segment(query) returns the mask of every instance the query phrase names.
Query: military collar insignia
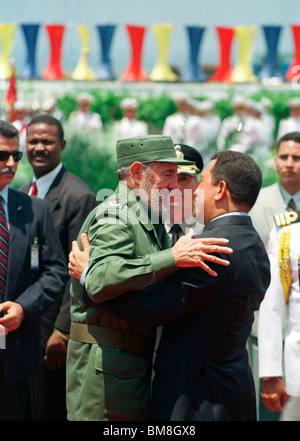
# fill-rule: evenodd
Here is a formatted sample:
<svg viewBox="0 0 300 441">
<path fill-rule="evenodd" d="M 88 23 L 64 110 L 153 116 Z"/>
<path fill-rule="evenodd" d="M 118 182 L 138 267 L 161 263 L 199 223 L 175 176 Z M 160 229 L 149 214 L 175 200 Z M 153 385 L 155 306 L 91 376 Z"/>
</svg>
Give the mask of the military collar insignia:
<svg viewBox="0 0 300 441">
<path fill-rule="evenodd" d="M 287 225 L 289 225 L 292 223 L 299 222 L 300 220 L 300 212 L 292 211 L 287 211 L 282 213 L 276 214 L 274 214 L 273 218 L 274 216 L 275 225 L 279 227 Z"/>
</svg>

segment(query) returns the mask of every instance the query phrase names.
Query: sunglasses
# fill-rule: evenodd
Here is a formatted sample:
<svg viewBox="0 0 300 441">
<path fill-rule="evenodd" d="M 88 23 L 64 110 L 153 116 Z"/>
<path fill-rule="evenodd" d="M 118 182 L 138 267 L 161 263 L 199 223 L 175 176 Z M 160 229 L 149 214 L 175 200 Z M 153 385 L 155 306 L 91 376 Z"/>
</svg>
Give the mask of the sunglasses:
<svg viewBox="0 0 300 441">
<path fill-rule="evenodd" d="M 13 158 L 15 162 L 19 162 L 21 159 L 23 155 L 23 152 L 19 151 L 14 151 L 12 152 L 0 150 L 0 161 L 4 162 L 8 160 L 10 156 L 13 156 Z"/>
</svg>

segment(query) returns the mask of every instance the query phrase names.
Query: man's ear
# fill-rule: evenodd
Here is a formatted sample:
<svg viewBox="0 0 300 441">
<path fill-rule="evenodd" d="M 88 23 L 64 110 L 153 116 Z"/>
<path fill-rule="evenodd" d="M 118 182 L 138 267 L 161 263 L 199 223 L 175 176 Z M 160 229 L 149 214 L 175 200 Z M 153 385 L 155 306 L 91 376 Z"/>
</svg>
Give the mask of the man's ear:
<svg viewBox="0 0 300 441">
<path fill-rule="evenodd" d="M 144 172 L 144 168 L 142 163 L 138 162 L 134 162 L 131 166 L 130 169 L 130 173 L 133 180 L 135 184 L 139 185 L 141 181 Z"/>
<path fill-rule="evenodd" d="M 61 152 L 65 149 L 66 145 L 66 140 L 62 140 L 61 143 Z"/>
<path fill-rule="evenodd" d="M 214 198 L 215 198 L 216 201 L 219 201 L 223 199 L 226 194 L 228 189 L 227 185 L 225 181 L 220 181 L 218 184 L 218 190 Z"/>
<path fill-rule="evenodd" d="M 277 155 L 274 160 L 274 169 L 276 173 L 278 173 L 277 162 Z"/>
</svg>

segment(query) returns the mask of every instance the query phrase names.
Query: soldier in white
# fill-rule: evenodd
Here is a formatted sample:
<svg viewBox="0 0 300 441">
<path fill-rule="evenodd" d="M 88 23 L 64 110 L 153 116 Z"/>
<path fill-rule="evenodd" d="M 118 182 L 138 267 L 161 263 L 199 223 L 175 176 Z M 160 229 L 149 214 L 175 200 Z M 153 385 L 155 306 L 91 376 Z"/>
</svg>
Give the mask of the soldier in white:
<svg viewBox="0 0 300 441">
<path fill-rule="evenodd" d="M 261 117 L 263 121 L 265 121 L 270 127 L 273 132 L 275 128 L 275 118 L 273 114 L 271 112 L 272 102 L 269 98 L 265 97 L 262 97 L 260 101 L 261 104 L 263 109 Z"/>
<path fill-rule="evenodd" d="M 248 105 L 247 109 L 248 117 L 245 126 L 245 132 L 247 133 L 249 141 L 249 151 L 245 152 L 252 154 L 253 158 L 257 161 L 266 158 L 270 151 L 272 145 L 273 139 L 273 133 L 272 126 L 265 120 L 263 116 L 264 112 L 264 108 L 261 102 L 257 102 L 252 100 L 248 100 Z"/>
<path fill-rule="evenodd" d="M 136 116 L 136 112 L 139 106 L 138 101 L 134 98 L 126 98 L 121 101 L 120 106 L 123 113 L 123 118 L 119 121 L 114 122 L 114 133 L 117 139 L 123 139 L 135 136 L 141 136 L 148 135 L 149 130 L 146 122 L 137 120 Z"/>
<path fill-rule="evenodd" d="M 190 99 L 189 101 L 192 115 L 196 117 L 190 121 L 190 127 L 194 123 L 195 129 L 195 133 L 199 133 L 196 139 L 194 133 L 191 139 L 187 138 L 185 142 L 197 149 L 202 155 L 204 162 L 207 162 L 216 151 L 216 143 L 221 124 L 221 119 L 217 114 L 213 113 L 214 103 L 209 100 L 200 100 Z M 195 139 L 199 140 L 196 146 Z"/>
<path fill-rule="evenodd" d="M 221 149 L 221 147 L 251 155 L 262 167 L 263 161 L 267 158 L 271 148 L 273 139 L 273 132 L 271 126 L 262 119 L 263 107 L 261 103 L 248 99 L 244 99 L 235 104 L 235 115 L 230 118 L 225 119 L 221 128 L 218 140 L 218 148 Z"/>
<path fill-rule="evenodd" d="M 191 111 L 189 103 L 189 96 L 185 94 L 180 94 L 173 97 L 175 103 L 177 108 L 177 112 L 173 114 L 168 116 L 165 121 L 162 131 L 163 135 L 171 137 L 174 143 L 183 143 L 186 137 L 186 125 L 188 120 L 191 115 Z"/>
<path fill-rule="evenodd" d="M 15 116 L 16 120 L 12 121 L 13 126 L 17 128 L 19 132 L 20 146 L 20 150 L 24 153 L 26 154 L 26 129 L 28 124 L 30 120 L 30 113 L 31 111 L 30 106 L 27 102 L 27 101 L 23 99 L 20 99 L 15 102 L 13 106 Z"/>
<path fill-rule="evenodd" d="M 65 118 L 64 114 L 63 113 L 60 109 L 57 108 L 57 103 L 53 96 L 48 96 L 44 98 L 42 102 L 42 110 L 43 112 L 51 115 L 57 119 L 62 122 L 64 122 Z"/>
<path fill-rule="evenodd" d="M 73 126 L 78 129 L 83 129 L 91 131 L 95 131 L 101 134 L 103 130 L 103 126 L 101 117 L 98 113 L 90 111 L 90 107 L 93 100 L 92 94 L 86 93 L 81 93 L 77 96 L 76 100 L 78 104 L 79 109 L 71 113 L 69 117 L 69 124 Z"/>
<path fill-rule="evenodd" d="M 300 254 L 300 223 L 299 213 L 291 211 L 274 215 L 275 224 L 270 234 L 267 248 L 271 265 L 271 282 L 260 308 L 258 326 L 259 375 L 263 380 L 261 394 L 263 403 L 271 410 L 282 411 L 280 419 L 285 421 L 290 420 L 300 421 L 300 301 L 298 267 L 298 262 Z M 281 342 L 284 337 L 284 344 Z"/>
<path fill-rule="evenodd" d="M 277 139 L 281 138 L 281 137 L 287 133 L 293 132 L 300 131 L 300 98 L 295 97 L 287 101 L 287 105 L 289 109 L 290 116 L 287 118 L 281 120 L 278 127 Z"/>
<path fill-rule="evenodd" d="M 262 188 L 255 204 L 250 213 L 254 228 L 257 230 L 264 244 L 267 245 L 269 234 L 274 225 L 274 214 L 287 211 L 292 205 L 295 210 L 300 210 L 300 132 L 295 132 L 286 135 L 277 142 L 277 153 L 274 159 L 274 169 L 278 175 L 278 182 Z M 258 375 L 258 345 L 257 341 L 258 333 L 258 313 L 257 311 L 249 340 L 249 346 L 251 357 L 251 366 L 254 378 L 256 384 L 257 394 L 260 394 L 260 383 Z M 259 396 L 257 397 L 259 416 L 261 420 L 271 421 L 279 418 L 279 414 L 271 412 L 263 405 Z"/>
<path fill-rule="evenodd" d="M 240 144 L 241 140 L 243 137 L 243 132 L 242 132 L 248 117 L 247 112 L 247 107 L 246 105 L 247 99 L 241 96 L 237 96 L 232 99 L 231 104 L 233 108 L 234 114 L 224 119 L 221 125 L 217 139 L 217 146 L 218 150 L 227 150 L 232 146 L 236 144 Z"/>
<path fill-rule="evenodd" d="M 200 117 L 205 124 L 207 128 L 206 135 L 206 141 L 208 144 L 216 140 L 221 126 L 221 119 L 217 114 L 213 113 L 214 107 L 214 103 L 209 100 L 197 101 L 199 100 L 192 100 L 192 104 L 194 109 L 194 114 Z"/>
<path fill-rule="evenodd" d="M 199 116 L 194 115 L 193 102 L 186 94 L 182 94 L 173 98 L 177 106 L 177 111 L 175 114 L 169 115 L 166 119 L 163 127 L 162 134 L 166 136 L 170 136 L 175 144 L 180 144 L 180 143 L 189 145 L 200 151 L 202 143 L 203 143 L 206 137 L 206 130 L 202 120 Z"/>
</svg>

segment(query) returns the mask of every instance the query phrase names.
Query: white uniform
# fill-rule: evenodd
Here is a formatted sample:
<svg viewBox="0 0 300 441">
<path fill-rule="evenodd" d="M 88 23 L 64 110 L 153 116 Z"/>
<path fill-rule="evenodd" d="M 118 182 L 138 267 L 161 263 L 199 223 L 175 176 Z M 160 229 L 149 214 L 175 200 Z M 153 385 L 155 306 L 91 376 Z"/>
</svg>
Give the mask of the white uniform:
<svg viewBox="0 0 300 441">
<path fill-rule="evenodd" d="M 206 139 L 208 144 L 216 140 L 220 130 L 221 124 L 221 120 L 219 116 L 215 114 L 210 114 L 202 118 L 204 123 L 207 127 L 207 137 Z"/>
<path fill-rule="evenodd" d="M 89 130 L 98 131 L 102 134 L 103 127 L 102 120 L 99 114 L 94 112 L 83 112 L 80 110 L 73 112 L 70 115 L 69 119 L 69 123 L 78 129 L 84 129 Z"/>
<path fill-rule="evenodd" d="M 201 138 L 196 148 L 201 152 L 202 155 L 208 154 L 210 158 L 213 152 L 214 153 L 217 138 L 221 125 L 221 120 L 218 115 L 213 113 L 214 106 L 213 102 L 208 100 L 200 101 L 193 99 L 189 99 L 188 102 L 192 109 L 191 113 L 196 116 L 200 118 L 201 126 Z"/>
<path fill-rule="evenodd" d="M 126 117 L 123 117 L 120 121 L 116 121 L 114 124 L 114 132 L 118 139 L 127 138 L 137 136 L 144 136 L 148 135 L 148 125 L 143 121 L 139 121 L 136 119 L 132 120 Z"/>
<path fill-rule="evenodd" d="M 205 140 L 207 136 L 207 129 L 201 118 L 197 116 L 188 114 L 183 114 L 178 112 L 174 114 L 167 117 L 163 129 L 162 134 L 166 136 L 170 136 L 175 144 L 180 143 L 186 144 L 197 149 L 197 150 L 201 151 L 201 145 Z"/>
<path fill-rule="evenodd" d="M 224 119 L 221 125 L 219 133 L 217 140 L 217 146 L 219 151 L 223 150 L 227 150 L 230 146 L 241 142 L 238 140 L 242 139 L 243 135 L 241 131 L 244 126 L 246 122 L 247 118 L 246 116 L 242 117 L 234 114 L 234 115 L 228 117 Z"/>
<path fill-rule="evenodd" d="M 12 124 L 19 132 L 19 139 L 20 143 L 19 150 L 23 152 L 24 153 L 26 153 L 26 131 L 29 121 L 30 123 L 30 119 L 31 118 L 27 117 L 22 120 L 16 120 L 12 122 Z"/>
<path fill-rule="evenodd" d="M 286 134 L 291 132 L 300 131 L 300 118 L 289 117 L 284 119 L 283 119 L 279 122 L 277 138 L 278 139 L 285 135 Z"/>
<path fill-rule="evenodd" d="M 298 271 L 298 259 L 300 255 L 300 222 L 296 222 L 283 227 L 274 226 L 270 234 L 267 247 L 271 266 L 271 282 L 264 299 L 260 307 L 258 329 L 259 359 L 259 377 L 280 376 L 285 372 L 285 381 L 288 395 L 295 397 L 300 397 L 300 301 Z M 288 242 L 287 248 L 289 255 L 287 259 L 291 269 L 282 270 L 281 275 L 279 249 L 283 250 L 280 240 Z M 291 281 L 287 285 L 288 299 L 288 303 L 286 306 L 284 284 L 283 280 L 288 280 L 289 276 Z M 282 335 L 284 338 L 284 352 L 283 354 Z M 286 311 L 287 313 L 287 318 L 285 321 Z"/>
<path fill-rule="evenodd" d="M 218 138 L 217 145 L 218 143 L 218 150 L 228 149 L 252 155 L 255 160 L 262 158 L 269 153 L 272 142 L 272 130 L 270 126 L 261 119 L 250 116 L 243 118 L 235 115 L 225 119 L 222 124 Z"/>
</svg>

